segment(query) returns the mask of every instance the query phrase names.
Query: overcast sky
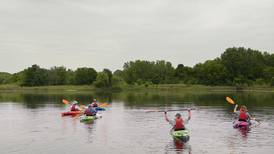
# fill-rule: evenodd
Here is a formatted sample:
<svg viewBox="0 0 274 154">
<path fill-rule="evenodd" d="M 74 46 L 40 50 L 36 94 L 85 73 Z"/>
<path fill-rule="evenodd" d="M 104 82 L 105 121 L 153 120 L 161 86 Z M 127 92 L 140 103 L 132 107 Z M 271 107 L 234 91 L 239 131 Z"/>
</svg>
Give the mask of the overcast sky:
<svg viewBox="0 0 274 154">
<path fill-rule="evenodd" d="M 149 0 L 0 0 L 0 71 L 14 73 L 34 64 L 47 68 L 62 65 L 74 69 L 78 67 L 92 67 L 99 71 L 104 68 L 108 68 L 112 70 L 121 69 L 124 62 L 137 59 L 152 60 L 163 59 L 171 62 L 175 67 L 180 63 L 190 66 L 219 56 L 226 48 L 236 46 L 243 46 L 273 53 L 274 49 L 274 0 L 268 0 Z"/>
</svg>

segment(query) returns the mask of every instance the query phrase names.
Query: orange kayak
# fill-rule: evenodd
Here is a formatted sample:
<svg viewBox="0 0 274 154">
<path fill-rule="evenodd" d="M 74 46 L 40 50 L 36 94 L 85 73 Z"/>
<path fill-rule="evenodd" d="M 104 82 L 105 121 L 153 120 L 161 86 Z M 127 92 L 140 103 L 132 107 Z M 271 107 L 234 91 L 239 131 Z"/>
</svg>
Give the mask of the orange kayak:
<svg viewBox="0 0 274 154">
<path fill-rule="evenodd" d="M 81 113 L 81 111 L 69 111 L 65 112 L 63 112 L 62 111 L 61 116 L 73 116 L 77 115 Z"/>
</svg>

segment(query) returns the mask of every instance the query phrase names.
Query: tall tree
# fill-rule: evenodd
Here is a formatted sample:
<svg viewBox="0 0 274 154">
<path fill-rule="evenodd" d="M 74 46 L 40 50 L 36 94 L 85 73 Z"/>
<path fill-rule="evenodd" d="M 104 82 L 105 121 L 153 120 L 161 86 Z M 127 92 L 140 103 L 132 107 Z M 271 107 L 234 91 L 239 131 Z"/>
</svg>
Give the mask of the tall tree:
<svg viewBox="0 0 274 154">
<path fill-rule="evenodd" d="M 75 72 L 75 84 L 82 85 L 87 84 L 91 84 L 96 80 L 97 72 L 92 68 L 82 67 L 84 68 L 78 68 Z"/>
<path fill-rule="evenodd" d="M 49 80 L 49 84 L 52 85 L 63 85 L 67 84 L 68 80 L 67 75 L 67 69 L 65 67 L 61 66 L 62 67 L 55 67 L 57 66 L 53 67 L 48 71 Z"/>
<path fill-rule="evenodd" d="M 47 85 L 48 81 L 48 76 L 47 76 L 48 74 L 46 69 L 43 69 L 39 67 L 39 66 L 35 64 L 36 65 L 33 65 L 25 70 L 24 73 L 23 83 L 22 84 L 26 86 L 40 86 Z"/>
</svg>

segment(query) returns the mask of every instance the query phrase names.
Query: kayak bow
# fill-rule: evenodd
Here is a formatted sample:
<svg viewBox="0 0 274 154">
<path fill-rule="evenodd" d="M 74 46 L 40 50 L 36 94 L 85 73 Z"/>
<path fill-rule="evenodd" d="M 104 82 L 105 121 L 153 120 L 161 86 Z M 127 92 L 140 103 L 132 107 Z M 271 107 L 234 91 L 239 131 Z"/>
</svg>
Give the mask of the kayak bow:
<svg viewBox="0 0 274 154">
<path fill-rule="evenodd" d="M 75 116 L 82 113 L 80 112 L 82 111 L 69 111 L 65 112 L 63 112 L 62 111 L 61 116 Z"/>
<path fill-rule="evenodd" d="M 172 137 L 177 140 L 180 140 L 184 142 L 188 142 L 190 138 L 189 134 L 190 136 L 190 131 L 186 129 L 184 130 L 178 130 L 176 131 L 172 130 L 171 133 Z"/>
</svg>

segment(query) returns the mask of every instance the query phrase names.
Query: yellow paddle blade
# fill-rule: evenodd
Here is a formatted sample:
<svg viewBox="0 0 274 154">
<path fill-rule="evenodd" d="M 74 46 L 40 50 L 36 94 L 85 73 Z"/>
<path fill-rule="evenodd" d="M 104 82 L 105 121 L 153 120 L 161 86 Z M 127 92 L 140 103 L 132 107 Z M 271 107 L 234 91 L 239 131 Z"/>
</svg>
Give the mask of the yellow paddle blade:
<svg viewBox="0 0 274 154">
<path fill-rule="evenodd" d="M 101 107 L 106 107 L 110 105 L 107 103 L 102 103 L 98 105 Z"/>
<path fill-rule="evenodd" d="M 70 104 L 70 102 L 64 99 L 62 99 L 62 102 L 67 105 L 68 104 Z"/>
<path fill-rule="evenodd" d="M 226 97 L 226 101 L 231 104 L 235 104 L 235 103 L 230 97 Z"/>
</svg>

